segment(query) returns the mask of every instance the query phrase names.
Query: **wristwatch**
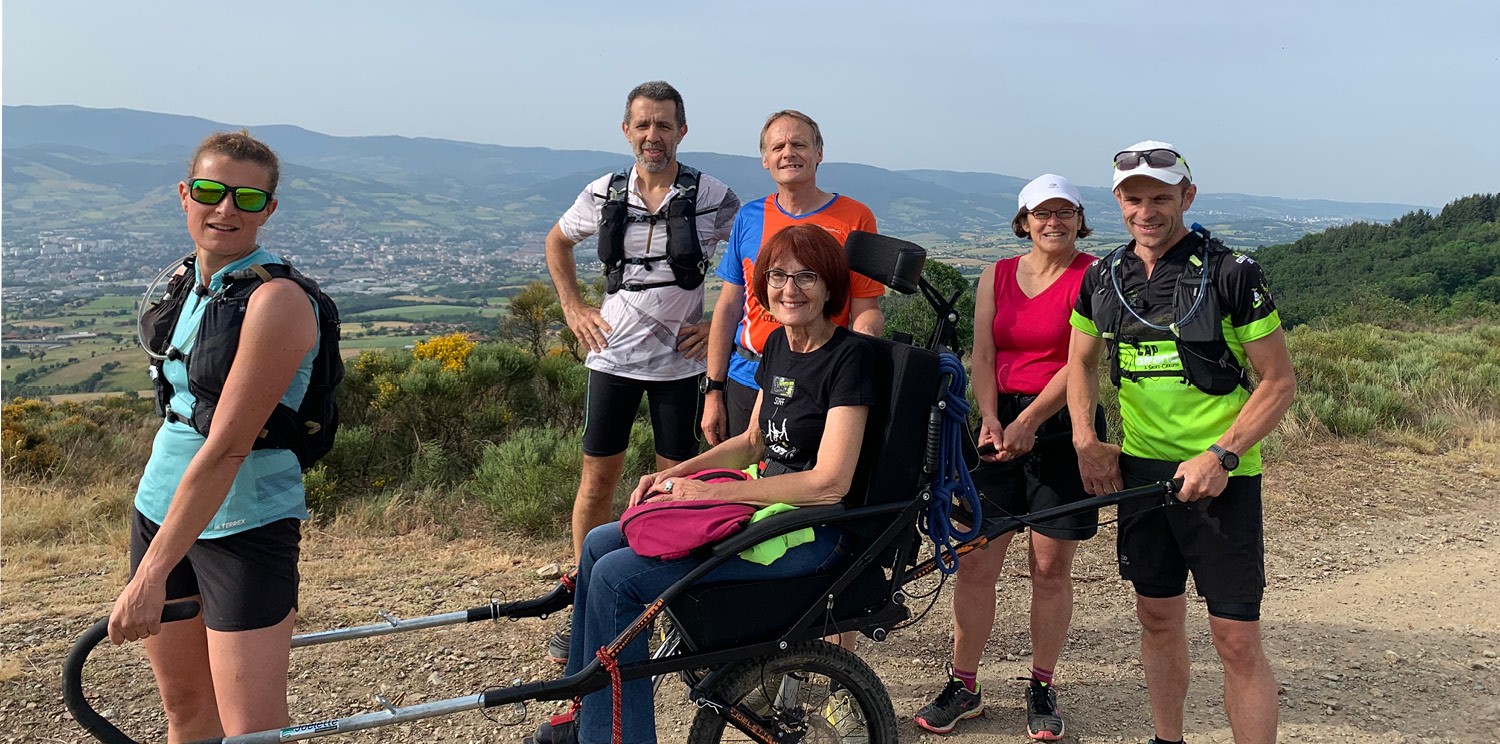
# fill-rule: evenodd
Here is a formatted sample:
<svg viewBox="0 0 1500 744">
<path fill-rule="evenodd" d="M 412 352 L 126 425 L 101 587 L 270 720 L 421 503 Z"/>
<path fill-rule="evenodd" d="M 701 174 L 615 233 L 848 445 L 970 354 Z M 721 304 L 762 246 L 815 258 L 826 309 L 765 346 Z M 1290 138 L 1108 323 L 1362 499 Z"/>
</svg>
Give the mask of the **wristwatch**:
<svg viewBox="0 0 1500 744">
<path fill-rule="evenodd" d="M 699 389 L 701 394 L 705 395 L 709 392 L 714 391 L 721 391 L 725 390 L 725 381 L 719 380 L 713 380 L 705 376 L 700 379 Z"/>
<path fill-rule="evenodd" d="M 1231 472 L 1238 468 L 1240 463 L 1240 459 L 1238 455 L 1214 443 L 1208 448 L 1208 452 L 1214 454 L 1223 468 L 1227 472 Z"/>
</svg>

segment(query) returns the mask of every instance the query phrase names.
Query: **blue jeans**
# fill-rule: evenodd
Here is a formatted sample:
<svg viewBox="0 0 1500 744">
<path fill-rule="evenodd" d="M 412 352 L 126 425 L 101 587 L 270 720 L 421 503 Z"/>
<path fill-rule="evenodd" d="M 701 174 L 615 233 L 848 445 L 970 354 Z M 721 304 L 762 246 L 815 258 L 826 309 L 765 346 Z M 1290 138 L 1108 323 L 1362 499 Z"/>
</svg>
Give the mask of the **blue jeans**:
<svg viewBox="0 0 1500 744">
<path fill-rule="evenodd" d="M 597 650 L 608 644 L 636 620 L 646 605 L 704 560 L 692 557 L 669 561 L 643 557 L 627 547 L 618 522 L 596 527 L 585 537 L 573 603 L 572 635 L 565 675 L 574 675 L 595 659 Z M 767 567 L 734 557 L 703 578 L 713 582 L 790 578 L 828 570 L 843 557 L 837 528 L 817 528 L 815 541 L 790 549 L 783 557 Z M 623 683 L 622 697 L 623 744 L 655 744 L 656 738 L 652 684 L 648 677 Z M 608 744 L 612 739 L 613 708 L 609 686 L 585 697 L 579 716 L 579 739 L 582 744 Z M 648 659 L 648 637 L 644 632 L 623 649 L 617 660 L 622 666 Z"/>
</svg>

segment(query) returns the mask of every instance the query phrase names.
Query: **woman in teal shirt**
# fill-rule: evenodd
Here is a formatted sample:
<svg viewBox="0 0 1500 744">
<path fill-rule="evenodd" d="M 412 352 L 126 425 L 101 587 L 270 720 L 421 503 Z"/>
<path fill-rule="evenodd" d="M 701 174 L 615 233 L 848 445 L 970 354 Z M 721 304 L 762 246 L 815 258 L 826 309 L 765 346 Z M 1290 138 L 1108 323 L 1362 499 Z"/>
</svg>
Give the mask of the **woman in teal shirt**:
<svg viewBox="0 0 1500 744">
<path fill-rule="evenodd" d="M 258 230 L 275 211 L 280 162 L 270 148 L 243 132 L 219 132 L 202 141 L 192 157 L 187 178 L 177 188 L 194 248 L 194 289 L 181 308 L 170 342 L 186 355 L 164 360 L 160 371 L 172 385 L 169 416 L 158 432 L 136 496 L 131 535 L 131 579 L 114 604 L 108 629 L 115 644 L 143 639 L 168 717 L 168 741 L 199 740 L 281 727 L 289 723 L 286 693 L 291 634 L 297 605 L 300 523 L 307 515 L 298 460 L 290 450 L 251 448 L 278 402 L 296 408 L 305 392 L 318 339 L 315 309 L 306 292 L 290 279 L 272 279 L 251 294 L 240 329 L 240 340 L 206 438 L 187 423 L 197 402 L 187 383 L 187 364 L 206 304 L 222 287 L 226 273 L 257 264 L 281 263 L 257 244 Z M 165 601 L 190 598 L 198 600 L 203 610 L 197 618 L 164 624 L 159 621 Z"/>
</svg>

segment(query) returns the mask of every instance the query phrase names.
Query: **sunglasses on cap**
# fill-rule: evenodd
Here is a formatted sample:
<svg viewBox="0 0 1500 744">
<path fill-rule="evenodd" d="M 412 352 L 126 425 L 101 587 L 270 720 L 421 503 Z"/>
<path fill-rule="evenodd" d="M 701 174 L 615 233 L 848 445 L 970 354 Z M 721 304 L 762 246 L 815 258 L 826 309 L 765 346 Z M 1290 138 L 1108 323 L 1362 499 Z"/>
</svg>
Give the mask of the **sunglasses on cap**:
<svg viewBox="0 0 1500 744">
<path fill-rule="evenodd" d="M 1114 167 L 1121 171 L 1128 171 L 1140 167 L 1143 163 L 1149 167 L 1156 168 L 1168 168 L 1176 165 L 1179 161 L 1186 165 L 1185 159 L 1178 153 L 1169 149 L 1150 149 L 1141 151 L 1121 151 L 1114 156 Z"/>
<path fill-rule="evenodd" d="M 218 205 L 229 194 L 233 193 L 233 203 L 238 210 L 250 213 L 257 213 L 265 210 L 269 204 L 272 197 L 271 192 L 251 187 L 232 187 L 217 181 L 202 178 L 189 181 L 189 195 L 193 201 L 206 205 Z"/>
</svg>

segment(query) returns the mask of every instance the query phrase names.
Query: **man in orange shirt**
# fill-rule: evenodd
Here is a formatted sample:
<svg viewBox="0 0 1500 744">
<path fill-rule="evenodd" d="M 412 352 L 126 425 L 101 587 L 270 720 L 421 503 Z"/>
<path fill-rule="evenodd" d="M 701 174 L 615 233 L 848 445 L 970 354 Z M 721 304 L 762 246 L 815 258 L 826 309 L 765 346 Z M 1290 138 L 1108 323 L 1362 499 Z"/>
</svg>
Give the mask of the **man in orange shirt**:
<svg viewBox="0 0 1500 744">
<path fill-rule="evenodd" d="M 777 324 L 770 312 L 745 290 L 753 278 L 755 260 L 763 242 L 784 228 L 796 224 L 814 224 L 830 232 L 842 244 L 852 230 L 876 232 L 876 220 L 867 206 L 849 197 L 821 190 L 816 183 L 817 167 L 823 160 L 823 138 L 816 122 L 800 111 L 782 110 L 769 116 L 759 137 L 763 165 L 777 185 L 777 191 L 763 199 L 745 204 L 737 215 L 724 254 L 715 273 L 724 281 L 713 313 L 703 390 L 705 398 L 701 430 L 711 446 L 747 430 L 758 390 L 754 377 L 763 343 Z M 885 325 L 879 302 L 885 286 L 851 271 L 851 298 L 833 321 L 869 335 L 881 335 Z"/>
</svg>

